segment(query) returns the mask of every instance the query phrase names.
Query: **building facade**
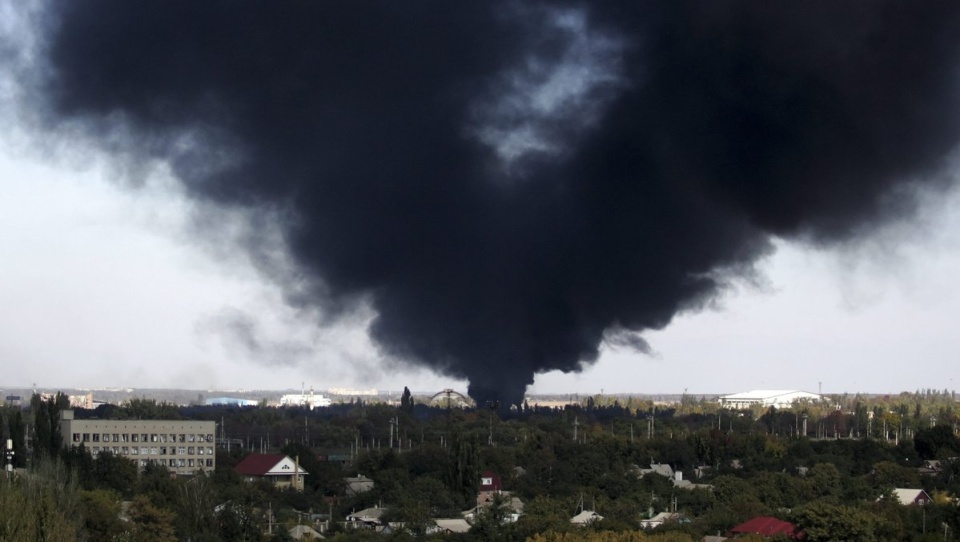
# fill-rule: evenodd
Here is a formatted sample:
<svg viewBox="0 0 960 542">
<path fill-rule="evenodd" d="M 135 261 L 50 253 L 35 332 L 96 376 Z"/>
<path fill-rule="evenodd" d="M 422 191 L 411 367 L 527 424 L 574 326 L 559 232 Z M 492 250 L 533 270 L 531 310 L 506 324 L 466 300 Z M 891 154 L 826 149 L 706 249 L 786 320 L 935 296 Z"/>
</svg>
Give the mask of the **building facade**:
<svg viewBox="0 0 960 542">
<path fill-rule="evenodd" d="M 193 475 L 202 471 L 211 472 L 215 469 L 215 421 L 167 420 L 108 420 L 98 419 L 80 420 L 74 419 L 73 410 L 62 410 L 61 415 L 61 431 L 64 444 L 68 446 L 82 446 L 95 457 L 103 451 L 132 460 L 141 469 L 152 463 L 164 466 L 172 473 L 179 475 Z"/>
<path fill-rule="evenodd" d="M 719 401 L 721 408 L 736 409 L 742 409 L 757 405 L 765 407 L 788 408 L 796 402 L 818 402 L 823 400 L 822 395 L 796 390 L 754 390 L 720 397 Z"/>
</svg>

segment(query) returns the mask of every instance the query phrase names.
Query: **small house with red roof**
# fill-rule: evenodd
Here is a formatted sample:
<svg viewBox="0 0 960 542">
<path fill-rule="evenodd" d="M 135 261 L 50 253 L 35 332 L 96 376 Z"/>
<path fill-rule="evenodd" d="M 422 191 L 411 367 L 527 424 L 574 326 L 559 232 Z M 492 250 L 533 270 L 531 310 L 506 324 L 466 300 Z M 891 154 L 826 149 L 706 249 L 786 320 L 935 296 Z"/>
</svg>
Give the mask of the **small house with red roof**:
<svg viewBox="0 0 960 542">
<path fill-rule="evenodd" d="M 480 486 L 480 492 L 485 493 L 493 493 L 502 491 L 503 487 L 500 477 L 492 471 L 483 471 L 481 475 Z"/>
<path fill-rule="evenodd" d="M 303 492 L 304 484 L 304 477 L 309 474 L 294 460 L 283 454 L 264 454 L 252 453 L 247 456 L 234 468 L 237 473 L 247 481 L 264 480 L 279 488 L 290 488 Z"/>
<path fill-rule="evenodd" d="M 754 534 L 758 534 L 762 536 L 767 536 L 784 535 L 790 539 L 801 540 L 804 538 L 804 533 L 794 524 L 768 516 L 760 516 L 751 519 L 730 529 L 727 533 L 727 537 L 735 537 L 739 535 Z"/>
</svg>

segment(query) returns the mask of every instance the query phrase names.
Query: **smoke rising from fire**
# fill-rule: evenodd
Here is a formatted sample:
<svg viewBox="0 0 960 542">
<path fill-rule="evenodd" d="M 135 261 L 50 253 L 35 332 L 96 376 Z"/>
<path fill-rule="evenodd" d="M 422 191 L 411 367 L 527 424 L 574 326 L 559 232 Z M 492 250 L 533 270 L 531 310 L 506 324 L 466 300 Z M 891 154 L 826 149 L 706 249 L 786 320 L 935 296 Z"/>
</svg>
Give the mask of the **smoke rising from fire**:
<svg viewBox="0 0 960 542">
<path fill-rule="evenodd" d="M 270 276 L 287 289 L 289 301 L 334 316 L 361 303 L 376 312 L 368 332 L 385 354 L 468 380 L 473 399 L 518 403 L 537 372 L 574 371 L 596 359 L 603 341 L 648 350 L 640 332 L 665 327 L 679 311 L 701 309 L 772 249 L 771 236 L 834 243 L 866 234 L 875 226 L 914 213 L 917 192 L 947 187 L 946 169 L 960 137 L 960 4 L 891 1 L 778 3 L 750 2 L 515 2 L 375 2 L 141 1 L 73 0 L 40 4 L 31 92 L 23 98 L 48 134 L 79 134 L 133 164 L 163 160 L 192 197 L 211 205 L 243 210 L 270 222 L 293 269 Z"/>
</svg>

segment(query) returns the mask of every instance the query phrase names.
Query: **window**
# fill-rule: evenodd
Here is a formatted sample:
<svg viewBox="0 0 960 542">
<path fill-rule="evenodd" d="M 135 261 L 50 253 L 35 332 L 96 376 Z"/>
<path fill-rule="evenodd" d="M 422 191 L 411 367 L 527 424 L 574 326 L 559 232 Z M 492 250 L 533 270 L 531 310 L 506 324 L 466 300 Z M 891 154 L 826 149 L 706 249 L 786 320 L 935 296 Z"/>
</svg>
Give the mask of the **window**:
<svg viewBox="0 0 960 542">
<path fill-rule="evenodd" d="M 115 446 L 115 447 L 112 448 L 112 453 L 115 455 L 119 455 L 120 453 L 120 448 Z"/>
<path fill-rule="evenodd" d="M 181 458 L 182 459 L 178 459 L 178 466 L 180 467 L 184 467 L 185 465 L 185 460 Z"/>
<path fill-rule="evenodd" d="M 139 442 L 139 435 L 137 434 L 132 434 L 131 437 L 131 441 L 134 442 Z"/>
<path fill-rule="evenodd" d="M 130 454 L 133 455 L 138 455 L 139 453 L 139 448 L 137 447 L 131 447 L 130 450 Z"/>
<path fill-rule="evenodd" d="M 147 460 L 143 459 L 141 459 L 139 465 L 140 463 L 140 467 L 142 468 L 146 467 L 147 463 Z"/>
<path fill-rule="evenodd" d="M 200 455 L 204 455 L 205 452 L 203 447 L 202 446 L 198 446 L 200 447 L 197 447 L 197 454 Z"/>
<path fill-rule="evenodd" d="M 212 456 L 213 455 L 214 455 L 213 451 L 213 447 L 207 447 L 207 454 Z"/>
<path fill-rule="evenodd" d="M 167 447 L 163 446 L 164 447 L 160 447 L 160 455 L 167 455 Z"/>
<path fill-rule="evenodd" d="M 212 468 L 213 466 L 213 459 L 206 459 L 206 466 Z"/>
<path fill-rule="evenodd" d="M 194 447 L 193 446 L 189 446 L 187 451 L 188 455 L 194 455 L 195 451 Z"/>
<path fill-rule="evenodd" d="M 156 434 L 151 434 L 150 437 L 150 442 L 158 442 L 158 435 Z"/>
<path fill-rule="evenodd" d="M 179 447 L 178 450 L 178 454 L 181 455 L 186 455 L 186 447 Z"/>
<path fill-rule="evenodd" d="M 121 449 L 121 453 L 124 455 L 128 455 L 129 453 L 129 449 L 127 446 L 123 446 Z"/>
<path fill-rule="evenodd" d="M 185 434 L 179 434 L 178 442 L 182 443 L 185 442 L 186 436 Z"/>
<path fill-rule="evenodd" d="M 188 442 L 195 442 L 195 435 L 193 434 L 189 434 L 188 437 Z"/>
<path fill-rule="evenodd" d="M 195 463 L 194 459 L 190 458 L 192 459 L 188 459 L 188 467 L 193 467 L 195 466 L 194 462 Z"/>
<path fill-rule="evenodd" d="M 81 435 L 78 433 L 73 433 L 72 438 L 73 442 L 79 443 L 81 438 Z"/>
<path fill-rule="evenodd" d="M 93 434 L 92 435 L 92 441 L 95 442 L 99 442 L 100 440 L 100 434 L 95 433 Z"/>
<path fill-rule="evenodd" d="M 159 437 L 161 443 L 163 443 L 167 442 L 167 435 L 165 434 L 160 434 Z"/>
<path fill-rule="evenodd" d="M 103 442 L 111 442 L 111 435 L 109 434 L 103 434 L 102 439 Z"/>
<path fill-rule="evenodd" d="M 118 434 L 113 434 L 112 441 L 115 442 L 120 442 L 120 435 Z"/>
<path fill-rule="evenodd" d="M 147 447 L 141 447 L 140 449 L 141 455 L 149 455 L 149 448 Z"/>
<path fill-rule="evenodd" d="M 206 442 L 211 443 L 213 442 L 214 438 L 215 437 L 211 434 L 207 434 L 206 437 Z"/>
<path fill-rule="evenodd" d="M 141 442 L 149 442 L 148 437 L 150 436 L 147 434 L 142 434 L 141 437 Z"/>
<path fill-rule="evenodd" d="M 127 434 L 122 434 L 121 437 L 121 442 L 128 442 L 129 440 L 129 435 Z"/>
<path fill-rule="evenodd" d="M 88 433 L 84 433 L 83 436 L 83 442 L 90 442 L 90 434 Z"/>
<path fill-rule="evenodd" d="M 177 460 L 175 459 L 169 459 L 169 464 L 168 462 L 169 467 L 176 467 L 176 464 Z"/>
<path fill-rule="evenodd" d="M 150 452 L 151 455 L 157 455 L 158 453 L 158 448 L 156 447 L 151 447 Z"/>
</svg>

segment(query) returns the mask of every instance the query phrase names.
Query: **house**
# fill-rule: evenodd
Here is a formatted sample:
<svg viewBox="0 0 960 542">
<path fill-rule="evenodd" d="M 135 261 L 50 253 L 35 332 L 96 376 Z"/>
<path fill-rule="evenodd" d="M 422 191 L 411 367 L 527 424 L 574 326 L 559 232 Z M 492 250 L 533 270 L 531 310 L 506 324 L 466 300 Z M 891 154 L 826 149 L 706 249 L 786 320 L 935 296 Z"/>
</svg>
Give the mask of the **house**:
<svg viewBox="0 0 960 542">
<path fill-rule="evenodd" d="M 354 528 L 363 527 L 376 529 L 383 526 L 382 516 L 390 509 L 376 506 L 374 507 L 365 509 L 349 514 L 347 517 L 348 526 Z"/>
<path fill-rule="evenodd" d="M 276 487 L 283 488 L 291 488 L 297 491 L 303 491 L 304 483 L 304 477 L 309 474 L 294 460 L 283 454 L 261 454 L 253 453 L 245 457 L 234 469 L 242 477 L 248 481 L 265 480 Z"/>
<path fill-rule="evenodd" d="M 573 517 L 570 521 L 573 524 L 579 526 L 586 526 L 599 521 L 603 521 L 603 517 L 594 511 L 590 511 L 584 510 Z"/>
<path fill-rule="evenodd" d="M 675 512 L 661 512 L 648 519 L 640 520 L 640 527 L 643 529 L 652 529 L 660 526 L 666 523 L 678 521 L 681 516 Z"/>
<path fill-rule="evenodd" d="M 665 477 L 673 479 L 675 475 L 673 468 L 668 464 L 651 463 L 649 469 L 636 469 L 640 478 L 649 474 L 658 474 Z"/>
<path fill-rule="evenodd" d="M 360 474 L 355 477 L 349 477 L 344 479 L 346 485 L 345 492 L 347 496 L 354 496 L 373 489 L 375 481 Z"/>
<path fill-rule="evenodd" d="M 792 406 L 796 402 L 806 401 L 811 402 L 818 402 L 823 400 L 822 395 L 796 390 L 753 390 L 720 397 L 720 407 L 728 409 L 742 409 L 757 405 L 764 407 L 784 408 Z"/>
<path fill-rule="evenodd" d="M 462 513 L 465 520 L 473 522 L 482 510 L 492 505 L 498 496 L 504 501 L 506 510 L 505 523 L 516 522 L 523 511 L 524 503 L 517 497 L 511 495 L 510 491 L 504 491 L 500 477 L 492 471 L 482 471 L 476 506 Z"/>
<path fill-rule="evenodd" d="M 732 528 L 726 533 L 728 537 L 750 534 L 758 534 L 762 536 L 769 537 L 780 535 L 784 535 L 790 539 L 802 539 L 804 536 L 803 531 L 793 524 L 770 516 L 758 516 Z"/>
<path fill-rule="evenodd" d="M 897 488 L 893 490 L 893 495 L 897 501 L 902 505 L 924 505 L 932 501 L 930 497 L 923 489 L 915 489 Z"/>
<path fill-rule="evenodd" d="M 491 471 L 484 471 L 481 475 L 480 487 L 479 489 L 481 493 L 492 493 L 502 491 L 503 487 L 500 477 L 495 473 Z"/>
<path fill-rule="evenodd" d="M 432 519 L 437 527 L 428 529 L 427 534 L 456 534 L 465 533 L 470 530 L 471 526 L 465 519 Z"/>
<path fill-rule="evenodd" d="M 307 541 L 312 540 L 320 540 L 325 538 L 320 533 L 308 526 L 304 525 L 298 525 L 291 528 L 288 531 L 291 537 L 295 540 L 303 540 Z"/>
</svg>

